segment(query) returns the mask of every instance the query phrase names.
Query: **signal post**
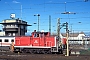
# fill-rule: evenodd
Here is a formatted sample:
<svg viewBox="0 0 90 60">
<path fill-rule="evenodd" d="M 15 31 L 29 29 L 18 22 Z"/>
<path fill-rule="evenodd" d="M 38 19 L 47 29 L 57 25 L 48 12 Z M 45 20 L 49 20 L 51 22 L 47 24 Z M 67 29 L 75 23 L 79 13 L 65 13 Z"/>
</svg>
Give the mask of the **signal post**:
<svg viewBox="0 0 90 60">
<path fill-rule="evenodd" d="M 67 54 L 64 56 L 69 56 L 69 45 L 68 41 L 69 33 L 68 27 L 68 23 L 66 21 L 66 33 L 67 45 Z"/>
</svg>

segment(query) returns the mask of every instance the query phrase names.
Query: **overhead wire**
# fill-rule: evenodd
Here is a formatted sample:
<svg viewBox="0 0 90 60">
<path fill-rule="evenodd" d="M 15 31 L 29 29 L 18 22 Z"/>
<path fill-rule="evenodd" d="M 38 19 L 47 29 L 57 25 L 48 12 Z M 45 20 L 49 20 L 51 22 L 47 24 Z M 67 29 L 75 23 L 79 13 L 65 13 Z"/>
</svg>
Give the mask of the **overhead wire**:
<svg viewBox="0 0 90 60">
<path fill-rule="evenodd" d="M 15 13 L 16 13 L 14 9 L 7 3 L 6 3 L 14 12 Z"/>
</svg>

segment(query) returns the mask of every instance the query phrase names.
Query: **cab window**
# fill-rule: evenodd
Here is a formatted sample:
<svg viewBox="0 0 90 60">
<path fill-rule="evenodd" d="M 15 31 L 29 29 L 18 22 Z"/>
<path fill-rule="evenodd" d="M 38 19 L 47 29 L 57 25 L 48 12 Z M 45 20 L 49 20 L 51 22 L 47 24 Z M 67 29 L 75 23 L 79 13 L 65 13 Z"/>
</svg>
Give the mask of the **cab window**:
<svg viewBox="0 0 90 60">
<path fill-rule="evenodd" d="M 37 34 L 34 34 L 34 37 L 37 37 Z"/>
<path fill-rule="evenodd" d="M 34 34 L 34 37 L 39 37 L 39 34 Z"/>
<path fill-rule="evenodd" d="M 39 37 L 39 34 L 37 34 L 37 37 Z"/>
</svg>

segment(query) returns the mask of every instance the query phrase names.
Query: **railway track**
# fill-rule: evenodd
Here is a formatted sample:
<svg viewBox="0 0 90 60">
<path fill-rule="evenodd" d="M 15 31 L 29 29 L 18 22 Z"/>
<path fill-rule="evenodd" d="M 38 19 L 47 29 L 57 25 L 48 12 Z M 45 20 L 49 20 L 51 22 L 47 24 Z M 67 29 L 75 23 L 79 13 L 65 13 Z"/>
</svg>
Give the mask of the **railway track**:
<svg viewBox="0 0 90 60">
<path fill-rule="evenodd" d="M 81 60 L 79 59 L 84 60 L 90 60 L 90 59 L 89 55 L 72 55 L 68 57 L 65 56 L 65 54 L 36 54 L 22 53 L 15 53 L 8 51 L 4 52 L 6 51 L 2 51 L 1 53 L 0 51 L 0 60 Z"/>
<path fill-rule="evenodd" d="M 33 55 L 31 56 L 35 55 L 46 56 L 44 55 L 51 56 L 49 55 L 54 56 L 65 56 L 65 54 L 36 54 L 24 53 L 19 53 L 21 52 L 16 53 L 9 51 L 0 51 L 0 56 L 24 56 Z M 72 54 L 69 56 L 75 56 L 80 55 L 78 56 L 83 56 L 85 55 L 76 54 Z M 88 56 L 88 55 L 87 54 L 87 56 Z"/>
</svg>

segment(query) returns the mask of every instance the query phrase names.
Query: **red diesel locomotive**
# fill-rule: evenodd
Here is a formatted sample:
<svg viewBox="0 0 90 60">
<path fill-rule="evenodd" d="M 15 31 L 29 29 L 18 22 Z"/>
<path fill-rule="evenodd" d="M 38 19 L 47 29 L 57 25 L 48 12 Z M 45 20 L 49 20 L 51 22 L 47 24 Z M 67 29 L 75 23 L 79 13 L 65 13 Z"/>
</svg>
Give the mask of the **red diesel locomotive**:
<svg viewBox="0 0 90 60">
<path fill-rule="evenodd" d="M 6 41 L 6 44 L 8 42 L 8 45 L 5 45 L 5 46 L 9 46 L 10 47 L 10 44 L 12 44 L 12 42 L 14 43 L 14 52 L 29 52 L 29 53 L 47 53 L 47 54 L 50 54 L 50 53 L 62 53 L 62 50 L 61 47 L 60 47 L 58 42 L 59 42 L 58 39 L 56 38 L 56 36 L 51 36 L 49 32 L 36 32 L 36 31 L 32 32 L 32 35 L 31 36 L 15 36 L 15 37 L 8 38 L 8 39 L 6 38 L 7 41 Z M 4 46 L 5 42 L 3 41 L 1 42 L 2 46 Z M 4 37 L 4 40 L 5 40 L 5 37 Z M 13 41 L 12 41 L 13 40 Z M 4 44 L 3 43 L 4 43 Z"/>
</svg>

